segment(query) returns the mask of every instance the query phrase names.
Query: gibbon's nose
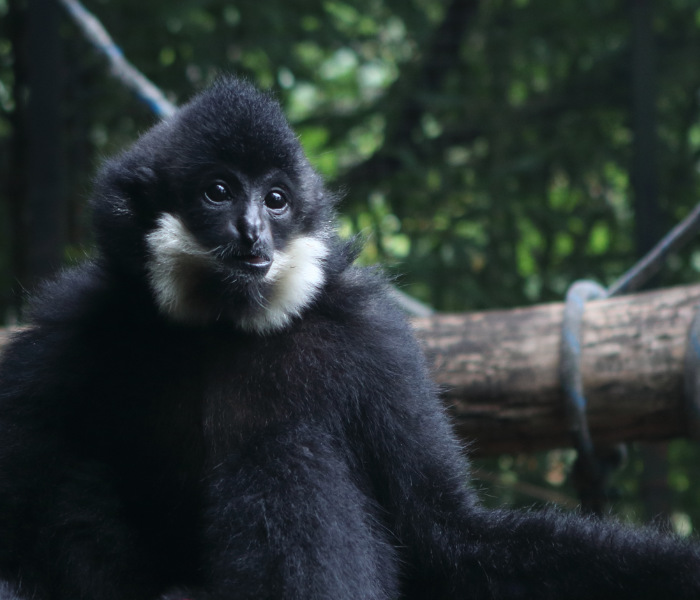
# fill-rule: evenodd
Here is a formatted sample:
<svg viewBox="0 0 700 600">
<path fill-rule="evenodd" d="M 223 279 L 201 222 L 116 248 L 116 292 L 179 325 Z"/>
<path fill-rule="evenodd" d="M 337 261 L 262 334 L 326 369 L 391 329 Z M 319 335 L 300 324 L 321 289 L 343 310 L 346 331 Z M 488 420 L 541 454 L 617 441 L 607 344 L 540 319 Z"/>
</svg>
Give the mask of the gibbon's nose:
<svg viewBox="0 0 700 600">
<path fill-rule="evenodd" d="M 256 243 L 264 231 L 265 223 L 260 208 L 254 205 L 249 205 L 237 224 L 237 228 L 242 240 L 246 242 L 251 246 Z"/>
</svg>

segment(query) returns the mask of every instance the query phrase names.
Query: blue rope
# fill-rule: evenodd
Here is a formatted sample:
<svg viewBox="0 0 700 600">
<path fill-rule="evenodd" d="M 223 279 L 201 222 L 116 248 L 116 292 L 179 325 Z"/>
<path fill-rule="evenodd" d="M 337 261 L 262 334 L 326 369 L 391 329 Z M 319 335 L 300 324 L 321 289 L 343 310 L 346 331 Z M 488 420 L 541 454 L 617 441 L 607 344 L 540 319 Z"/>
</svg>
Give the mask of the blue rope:
<svg viewBox="0 0 700 600">
<path fill-rule="evenodd" d="M 608 288 L 608 296 L 615 296 L 638 289 L 659 271 L 668 255 L 682 247 L 700 231 L 700 203 L 692 211 L 661 240 L 631 269 Z"/>
<path fill-rule="evenodd" d="M 584 394 L 581 370 L 581 327 L 585 304 L 589 300 L 604 298 L 608 296 L 606 289 L 592 281 L 578 281 L 573 284 L 567 292 L 562 325 L 560 368 L 560 379 L 565 392 L 567 420 L 580 456 L 588 465 L 587 471 L 594 472 L 593 446 L 589 430 L 586 412 L 587 402 Z"/>
<path fill-rule="evenodd" d="M 572 476 L 573 482 L 579 494 L 582 508 L 585 512 L 602 516 L 611 493 L 608 484 L 608 476 L 624 462 L 625 446 L 595 448 L 591 438 L 587 415 L 587 402 L 584 391 L 581 370 L 582 345 L 581 340 L 582 322 L 586 301 L 609 297 L 609 291 L 592 281 L 578 281 L 573 284 L 567 292 L 562 323 L 559 373 L 565 397 L 565 410 L 568 427 L 573 437 L 574 445 L 578 452 Z"/>
<path fill-rule="evenodd" d="M 86 10 L 78 0 L 59 0 L 86 36 L 100 52 L 106 56 L 109 62 L 112 74 L 136 94 L 139 99 L 148 105 L 151 110 L 160 118 L 167 118 L 176 111 L 176 106 L 168 100 L 158 88 L 126 60 L 121 50 L 114 42 L 96 17 Z"/>
</svg>

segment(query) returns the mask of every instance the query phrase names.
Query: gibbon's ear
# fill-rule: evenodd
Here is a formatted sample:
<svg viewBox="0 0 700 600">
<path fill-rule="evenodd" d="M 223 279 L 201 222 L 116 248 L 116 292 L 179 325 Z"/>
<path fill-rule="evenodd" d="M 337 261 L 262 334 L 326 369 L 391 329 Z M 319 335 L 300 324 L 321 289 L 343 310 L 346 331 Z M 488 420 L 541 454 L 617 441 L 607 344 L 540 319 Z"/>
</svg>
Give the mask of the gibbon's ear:
<svg viewBox="0 0 700 600">
<path fill-rule="evenodd" d="M 129 197 L 134 198 L 142 196 L 148 197 L 149 193 L 155 188 L 158 179 L 154 170 L 148 166 L 138 166 L 132 171 L 127 170 L 122 174 L 121 185 L 124 191 Z"/>
<path fill-rule="evenodd" d="M 97 177 L 91 203 L 93 223 L 97 244 L 102 254 L 109 262 L 127 267 L 131 270 L 142 268 L 144 261 L 144 237 L 155 221 L 159 195 L 159 179 L 154 168 L 145 163 L 138 164 L 137 157 L 128 154 L 119 158 L 108 161 L 103 167 Z"/>
<path fill-rule="evenodd" d="M 98 175 L 96 182 L 94 205 L 105 204 L 114 211 L 123 215 L 129 213 L 141 215 L 154 211 L 153 206 L 157 194 L 158 177 L 154 168 L 146 161 L 139 160 L 139 156 L 131 152 L 118 158 L 107 161 Z"/>
</svg>

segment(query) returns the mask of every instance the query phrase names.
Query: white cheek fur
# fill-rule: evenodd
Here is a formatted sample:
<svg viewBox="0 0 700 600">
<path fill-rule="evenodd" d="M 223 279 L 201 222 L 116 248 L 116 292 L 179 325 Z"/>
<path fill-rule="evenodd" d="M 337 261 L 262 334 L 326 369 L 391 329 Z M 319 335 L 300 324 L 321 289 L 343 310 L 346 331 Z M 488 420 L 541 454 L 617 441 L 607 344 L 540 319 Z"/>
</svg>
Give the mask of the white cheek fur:
<svg viewBox="0 0 700 600">
<path fill-rule="evenodd" d="M 196 283 L 195 273 L 204 270 L 210 270 L 216 267 L 216 261 L 197 241 L 177 216 L 165 212 L 158 220 L 157 226 L 145 239 L 150 252 L 147 268 L 150 283 L 155 294 L 157 304 L 162 311 L 181 321 L 202 321 L 207 318 L 202 315 L 197 315 L 192 309 L 192 288 Z"/>
<path fill-rule="evenodd" d="M 148 277 L 160 310 L 178 321 L 193 323 L 204 323 L 222 317 L 228 318 L 247 332 L 266 333 L 283 329 L 313 301 L 325 283 L 323 263 L 330 250 L 323 239 L 307 236 L 301 236 L 291 240 L 284 251 L 275 252 L 272 265 L 263 282 L 262 302 L 251 302 L 251 308 L 234 313 L 219 305 L 219 300 L 213 297 L 207 306 L 194 299 L 201 297 L 196 288 L 201 280 L 201 274 L 221 271 L 220 276 L 225 278 L 225 272 L 220 267 L 212 254 L 202 247 L 178 217 L 165 212 L 158 220 L 157 227 L 145 238 L 150 254 L 147 264 Z"/>
<path fill-rule="evenodd" d="M 295 317 L 299 315 L 314 299 L 325 283 L 323 263 L 329 251 L 325 241 L 313 237 L 304 236 L 292 239 L 283 252 L 275 252 L 272 265 L 264 280 L 270 285 L 270 293 L 266 295 L 266 305 L 260 310 L 254 312 L 240 323 L 245 329 L 264 332 L 282 329 Z"/>
</svg>

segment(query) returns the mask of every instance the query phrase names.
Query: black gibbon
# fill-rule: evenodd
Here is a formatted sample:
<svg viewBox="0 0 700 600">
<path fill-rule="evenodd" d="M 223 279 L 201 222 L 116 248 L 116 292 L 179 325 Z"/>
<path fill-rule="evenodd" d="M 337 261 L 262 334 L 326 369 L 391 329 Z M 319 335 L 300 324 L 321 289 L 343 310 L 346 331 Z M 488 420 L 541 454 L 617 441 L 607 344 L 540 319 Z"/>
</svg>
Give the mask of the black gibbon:
<svg viewBox="0 0 700 600">
<path fill-rule="evenodd" d="M 385 281 L 374 271 L 353 266 L 354 250 L 334 234 L 334 199 L 310 165 L 276 102 L 244 81 L 230 78 L 219 81 L 103 167 L 96 181 L 92 204 L 98 255 L 43 286 L 33 301 L 29 326 L 3 351 L 0 375 L 0 597 L 45 600 L 195 600 L 592 599 L 700 599 L 700 552 L 693 544 L 647 531 L 552 512 L 486 511 L 468 484 L 467 462 L 451 429 L 408 323 L 393 304 Z"/>
</svg>

